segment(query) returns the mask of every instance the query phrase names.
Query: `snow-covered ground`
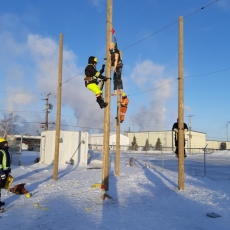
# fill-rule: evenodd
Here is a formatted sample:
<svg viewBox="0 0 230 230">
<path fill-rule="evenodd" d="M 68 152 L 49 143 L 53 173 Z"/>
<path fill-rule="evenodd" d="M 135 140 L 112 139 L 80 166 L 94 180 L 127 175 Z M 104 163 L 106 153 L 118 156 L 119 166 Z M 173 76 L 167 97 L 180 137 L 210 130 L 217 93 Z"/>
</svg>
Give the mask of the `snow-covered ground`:
<svg viewBox="0 0 230 230">
<path fill-rule="evenodd" d="M 102 191 L 100 187 L 102 172 L 100 168 L 100 161 L 93 161 L 92 169 L 87 169 L 91 166 L 79 165 L 59 165 L 59 180 L 53 181 L 53 167 L 33 162 L 39 153 L 24 151 L 22 155 L 22 166 L 12 165 L 13 184 L 26 183 L 26 189 L 33 193 L 30 199 L 23 195 L 15 195 L 2 189 L 2 200 L 6 202 L 5 212 L 0 214 L 0 230 L 19 229 L 27 230 L 38 229 L 50 230 L 55 229 L 75 230 L 100 229 L 111 229 L 124 230 L 128 229 L 181 230 L 214 230 L 218 229 L 225 230 L 230 229 L 230 151 L 221 151 L 206 155 L 206 162 L 204 166 L 204 154 L 189 155 L 185 160 L 185 190 L 178 190 L 178 162 L 172 153 L 156 154 L 121 154 L 120 163 L 120 177 L 114 176 L 114 166 L 115 156 L 111 155 L 111 164 L 109 178 L 109 194 L 113 199 L 101 200 Z M 206 213 L 216 213 L 222 217 L 216 218 L 208 217 Z M 135 164 L 130 168 L 129 161 L 133 155 Z"/>
</svg>

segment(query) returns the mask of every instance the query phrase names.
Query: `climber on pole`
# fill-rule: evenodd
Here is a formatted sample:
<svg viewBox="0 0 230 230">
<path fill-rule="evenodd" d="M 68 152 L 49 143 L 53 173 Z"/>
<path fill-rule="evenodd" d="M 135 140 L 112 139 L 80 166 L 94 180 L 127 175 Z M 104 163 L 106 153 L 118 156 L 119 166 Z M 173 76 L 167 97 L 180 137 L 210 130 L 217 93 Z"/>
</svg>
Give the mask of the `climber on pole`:
<svg viewBox="0 0 230 230">
<path fill-rule="evenodd" d="M 120 111 L 120 123 L 122 123 L 124 121 L 126 112 L 128 107 L 129 101 L 129 100 L 126 94 L 125 94 L 123 91 L 122 96 L 120 103 L 121 104 Z M 117 118 L 118 117 L 114 118 L 117 119 Z"/>
<path fill-rule="evenodd" d="M 122 80 L 121 77 L 123 64 L 122 63 L 120 52 L 117 46 L 117 42 L 115 34 L 115 30 L 113 28 L 112 33 L 113 35 L 114 33 L 114 42 L 110 42 L 109 45 L 109 49 L 111 56 L 111 67 L 115 68 L 114 69 L 113 82 L 114 80 L 114 93 L 110 95 L 114 96 L 112 95 L 122 94 L 123 88 Z M 117 91 L 117 90 L 119 90 L 118 94 Z"/>
<path fill-rule="evenodd" d="M 120 123 L 122 123 L 124 121 L 126 112 L 128 107 L 129 101 L 129 100 L 126 94 L 123 92 L 122 95 L 121 103 L 120 118 Z"/>
<path fill-rule="evenodd" d="M 85 85 L 88 89 L 94 93 L 96 97 L 96 101 L 97 101 L 101 109 L 106 107 L 109 104 L 106 102 L 104 102 L 104 100 L 102 96 L 102 87 L 101 89 L 98 85 L 98 79 L 100 79 L 103 81 L 107 81 L 107 78 L 101 74 L 104 72 L 105 65 L 103 63 L 102 67 L 103 68 L 99 71 L 96 70 L 97 60 L 97 58 L 93 56 L 90 56 L 88 59 L 88 64 L 85 69 L 85 78 L 84 76 Z"/>
</svg>

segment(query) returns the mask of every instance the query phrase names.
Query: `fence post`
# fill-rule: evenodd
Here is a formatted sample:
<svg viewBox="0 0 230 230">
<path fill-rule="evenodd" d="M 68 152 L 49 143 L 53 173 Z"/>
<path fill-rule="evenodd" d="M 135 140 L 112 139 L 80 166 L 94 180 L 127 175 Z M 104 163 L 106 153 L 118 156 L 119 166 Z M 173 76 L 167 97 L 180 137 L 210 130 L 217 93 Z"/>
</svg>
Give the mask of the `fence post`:
<svg viewBox="0 0 230 230">
<path fill-rule="evenodd" d="M 20 148 L 19 157 L 18 165 L 21 166 L 21 162 L 22 152 L 22 143 L 23 135 L 21 134 Z"/>
<path fill-rule="evenodd" d="M 163 151 L 161 151 L 162 157 L 162 167 L 164 171 L 164 156 Z M 162 149 L 163 149 L 163 148 L 162 147 Z"/>
<path fill-rule="evenodd" d="M 206 148 L 208 144 L 207 144 L 204 149 L 204 176 L 206 176 Z"/>
</svg>

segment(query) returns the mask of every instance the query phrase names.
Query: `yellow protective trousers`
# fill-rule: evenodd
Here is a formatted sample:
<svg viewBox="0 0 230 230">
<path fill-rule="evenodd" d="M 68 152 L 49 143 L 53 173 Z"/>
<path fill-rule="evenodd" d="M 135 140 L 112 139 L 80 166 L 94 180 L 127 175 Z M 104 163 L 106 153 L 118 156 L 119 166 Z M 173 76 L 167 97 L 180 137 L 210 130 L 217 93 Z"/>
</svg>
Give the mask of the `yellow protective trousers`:
<svg viewBox="0 0 230 230">
<path fill-rule="evenodd" d="M 91 83 L 87 85 L 87 88 L 91 91 L 97 96 L 97 95 L 101 95 L 102 93 L 102 91 L 97 84 L 93 83 Z"/>
</svg>

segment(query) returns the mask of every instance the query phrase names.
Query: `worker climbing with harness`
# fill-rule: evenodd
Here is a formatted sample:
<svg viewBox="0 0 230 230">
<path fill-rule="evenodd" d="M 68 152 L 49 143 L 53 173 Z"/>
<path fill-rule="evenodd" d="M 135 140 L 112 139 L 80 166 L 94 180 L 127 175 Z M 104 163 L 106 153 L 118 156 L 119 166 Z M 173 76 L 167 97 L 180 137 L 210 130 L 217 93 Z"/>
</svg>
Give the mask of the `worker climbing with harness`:
<svg viewBox="0 0 230 230">
<path fill-rule="evenodd" d="M 123 92 L 122 95 L 121 103 L 120 118 L 120 119 L 121 124 L 124 120 L 127 109 L 128 108 L 129 100 L 126 94 Z"/>
<path fill-rule="evenodd" d="M 129 100 L 126 94 L 126 92 L 125 94 L 123 91 L 122 96 L 120 103 L 121 104 L 120 111 L 120 122 L 121 124 L 124 120 L 128 106 L 129 102 Z M 117 120 L 117 117 L 116 118 Z"/>
<path fill-rule="evenodd" d="M 104 72 L 105 66 L 103 63 L 102 67 L 103 68 L 99 71 L 96 70 L 97 60 L 97 58 L 93 56 L 90 56 L 88 59 L 88 64 L 85 69 L 85 78 L 84 76 L 85 85 L 88 89 L 94 93 L 96 97 L 96 101 L 97 101 L 101 109 L 106 107 L 109 104 L 106 102 L 104 102 L 104 100 L 102 96 L 102 92 L 104 83 L 104 81 L 107 81 L 107 78 L 101 74 Z M 100 83 L 99 85 L 99 81 L 100 79 Z"/>
<path fill-rule="evenodd" d="M 176 149 L 175 152 L 177 159 L 179 155 L 178 152 L 179 154 L 178 150 L 179 152 L 178 146 L 179 148 L 179 139 L 178 135 L 179 137 L 178 133 L 179 129 L 178 119 L 177 117 L 177 122 L 174 123 L 172 129 L 172 131 L 176 132 L 175 133 L 175 137 L 174 137 Z M 183 131 L 186 132 L 188 131 L 188 127 L 186 123 L 184 123 L 183 126 Z M 187 157 L 185 150 L 185 135 L 184 137 L 184 144 L 183 142 L 184 150 L 184 158 Z"/>
<path fill-rule="evenodd" d="M 112 34 L 114 34 L 114 42 L 110 42 L 109 45 L 109 49 L 111 56 L 111 67 L 113 67 L 114 71 L 113 77 L 114 85 L 114 93 L 110 95 L 114 96 L 112 95 L 122 94 L 123 90 L 123 85 L 121 77 L 123 64 L 122 61 L 120 52 L 117 45 L 117 41 L 116 39 L 115 32 L 116 31 L 112 30 Z M 119 92 L 116 91 L 119 90 Z"/>
</svg>

